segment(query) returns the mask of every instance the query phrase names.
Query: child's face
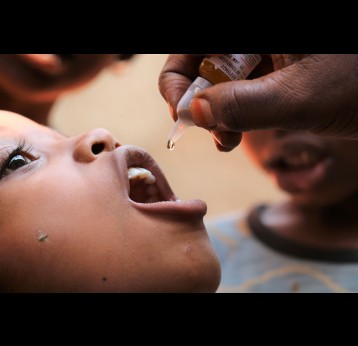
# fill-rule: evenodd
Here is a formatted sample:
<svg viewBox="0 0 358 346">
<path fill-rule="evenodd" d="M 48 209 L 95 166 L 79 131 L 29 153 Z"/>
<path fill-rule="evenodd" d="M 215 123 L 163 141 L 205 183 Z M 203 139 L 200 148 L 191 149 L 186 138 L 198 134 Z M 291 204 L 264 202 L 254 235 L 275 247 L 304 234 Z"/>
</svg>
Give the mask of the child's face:
<svg viewBox="0 0 358 346">
<path fill-rule="evenodd" d="M 280 188 L 288 192 L 300 204 L 311 206 L 322 206 L 339 202 L 357 193 L 358 189 L 358 141 L 340 140 L 318 136 L 304 132 L 292 131 L 276 131 L 266 130 L 245 133 L 243 142 L 251 155 L 258 164 L 270 173 Z"/>
<path fill-rule="evenodd" d="M 175 201 L 175 197 L 164 177 L 155 163 L 144 151 L 132 146 L 120 146 L 113 136 L 105 130 L 98 129 L 73 138 L 67 138 L 52 130 L 13 113 L 0 112 L 0 264 L 0 291 L 61 292 L 96 292 L 209 291 L 215 291 L 220 281 L 220 270 L 219 263 L 207 236 L 203 221 L 206 210 L 206 203 L 196 200 L 185 202 Z M 145 167 L 156 177 L 155 185 L 148 185 L 142 180 L 129 184 L 127 167 Z M 151 198 L 163 201 L 158 203 L 144 203 Z M 132 200 L 143 201 L 138 204 Z"/>
<path fill-rule="evenodd" d="M 81 86 L 98 74 L 103 68 L 121 59 L 121 55 L 111 54 L 69 54 L 65 55 L 53 54 L 0 54 L 0 88 L 9 95 L 15 98 L 20 98 L 24 101 L 37 102 L 52 102 L 61 94 L 65 91 Z"/>
</svg>

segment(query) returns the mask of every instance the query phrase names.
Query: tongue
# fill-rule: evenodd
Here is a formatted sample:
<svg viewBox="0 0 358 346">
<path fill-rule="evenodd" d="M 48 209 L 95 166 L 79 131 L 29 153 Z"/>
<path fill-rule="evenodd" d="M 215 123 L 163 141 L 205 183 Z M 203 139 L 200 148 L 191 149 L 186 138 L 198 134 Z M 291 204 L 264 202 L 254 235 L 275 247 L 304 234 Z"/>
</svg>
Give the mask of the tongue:
<svg viewBox="0 0 358 346">
<path fill-rule="evenodd" d="M 129 196 L 132 201 L 139 203 L 153 203 L 161 201 L 164 201 L 156 185 L 154 184 L 149 184 L 144 181 L 146 180 L 135 178 L 137 179 L 131 179 L 130 182 L 130 192 Z"/>
<path fill-rule="evenodd" d="M 138 181 L 130 184 L 130 198 L 134 201 L 140 203 L 146 203 L 147 199 L 148 201 L 149 196 L 146 191 L 145 187 L 143 183 L 139 181 Z"/>
<path fill-rule="evenodd" d="M 316 165 L 305 169 L 295 170 L 274 170 L 273 175 L 279 187 L 288 192 L 293 193 L 302 192 L 306 191 L 311 190 L 321 182 L 324 178 L 327 172 L 327 160 L 319 161 Z"/>
</svg>

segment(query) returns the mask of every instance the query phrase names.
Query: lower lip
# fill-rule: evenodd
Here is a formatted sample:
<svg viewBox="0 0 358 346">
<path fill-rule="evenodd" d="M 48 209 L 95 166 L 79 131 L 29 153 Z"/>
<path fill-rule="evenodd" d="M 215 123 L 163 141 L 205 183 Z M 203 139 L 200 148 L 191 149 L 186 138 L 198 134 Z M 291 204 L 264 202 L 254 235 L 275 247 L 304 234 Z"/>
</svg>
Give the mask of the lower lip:
<svg viewBox="0 0 358 346">
<path fill-rule="evenodd" d="M 25 63 L 37 69 L 47 73 L 55 75 L 63 72 L 64 66 L 61 59 L 55 54 L 17 54 L 18 57 Z"/>
<path fill-rule="evenodd" d="M 293 171 L 286 171 L 276 170 L 272 172 L 272 173 L 280 188 L 290 193 L 295 193 L 306 192 L 312 190 L 322 183 L 327 176 L 331 160 L 327 159 L 323 159 L 311 168 L 301 170 Z"/>
<path fill-rule="evenodd" d="M 197 217 L 202 218 L 206 214 L 207 210 L 207 206 L 205 202 L 201 200 L 195 199 L 196 200 L 184 201 L 176 200 L 159 202 L 155 203 L 138 203 L 131 201 L 134 207 L 142 212 L 150 213 L 155 214 L 164 214 L 173 216 L 188 217 Z"/>
<path fill-rule="evenodd" d="M 117 162 L 117 166 L 119 169 L 122 182 L 126 181 L 126 193 L 128 201 L 132 207 L 142 212 L 154 215 L 167 215 L 173 218 L 179 217 L 182 218 L 203 218 L 207 211 L 207 206 L 204 201 L 197 199 L 186 201 L 182 201 L 176 198 L 159 166 L 143 151 L 139 148 L 123 145 L 125 146 L 119 146 L 114 152 Z M 157 179 L 158 188 L 162 195 L 167 200 L 154 203 L 139 203 L 132 200 L 129 198 L 130 187 L 128 179 L 128 165 L 136 164 L 136 156 L 138 156 L 138 161 L 143 160 L 143 156 L 147 156 L 145 165 L 143 162 L 143 167 L 149 169 Z"/>
</svg>

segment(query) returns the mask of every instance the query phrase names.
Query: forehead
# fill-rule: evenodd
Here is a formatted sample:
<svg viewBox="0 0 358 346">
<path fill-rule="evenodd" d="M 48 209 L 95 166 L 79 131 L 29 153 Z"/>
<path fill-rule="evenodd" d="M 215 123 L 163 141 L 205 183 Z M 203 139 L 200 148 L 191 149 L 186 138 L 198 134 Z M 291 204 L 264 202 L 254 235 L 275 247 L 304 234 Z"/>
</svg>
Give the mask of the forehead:
<svg viewBox="0 0 358 346">
<path fill-rule="evenodd" d="M 0 131 L 3 133 L 7 131 L 19 130 L 28 129 L 38 128 L 42 126 L 38 124 L 27 118 L 15 113 L 3 111 L 0 111 Z"/>
<path fill-rule="evenodd" d="M 36 123 L 29 119 L 19 115 L 15 113 L 0 111 L 0 141 L 22 137 L 27 137 L 38 138 L 44 136 L 54 136 L 63 138 L 63 136 L 51 129 L 45 126 Z"/>
</svg>

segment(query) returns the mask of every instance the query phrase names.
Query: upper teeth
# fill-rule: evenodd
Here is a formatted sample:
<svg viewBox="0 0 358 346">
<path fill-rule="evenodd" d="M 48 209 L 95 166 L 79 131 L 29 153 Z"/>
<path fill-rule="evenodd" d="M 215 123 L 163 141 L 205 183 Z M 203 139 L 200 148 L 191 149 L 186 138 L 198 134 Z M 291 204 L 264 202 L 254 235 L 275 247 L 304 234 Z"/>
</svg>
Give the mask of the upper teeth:
<svg viewBox="0 0 358 346">
<path fill-rule="evenodd" d="M 128 169 L 128 178 L 129 180 L 133 180 L 137 178 L 141 179 L 147 184 L 154 184 L 156 181 L 156 179 L 154 175 L 148 170 L 144 168 L 138 167 L 132 167 Z"/>
<path fill-rule="evenodd" d="M 317 158 L 314 154 L 309 152 L 305 150 L 301 150 L 296 153 L 292 154 L 285 158 L 287 164 L 293 167 L 305 167 L 313 164 L 317 159 Z"/>
</svg>

